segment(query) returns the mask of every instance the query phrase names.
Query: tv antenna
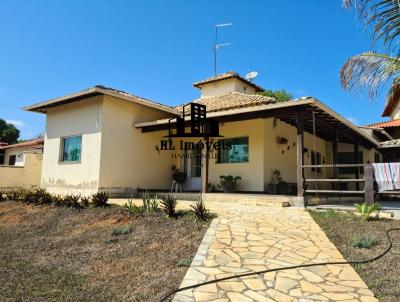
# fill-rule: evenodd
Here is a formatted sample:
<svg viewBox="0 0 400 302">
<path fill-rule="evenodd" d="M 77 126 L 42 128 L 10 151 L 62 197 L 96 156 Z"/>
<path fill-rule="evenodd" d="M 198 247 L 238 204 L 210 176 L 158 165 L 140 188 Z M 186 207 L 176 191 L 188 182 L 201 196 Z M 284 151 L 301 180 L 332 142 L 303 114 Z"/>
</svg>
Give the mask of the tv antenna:
<svg viewBox="0 0 400 302">
<path fill-rule="evenodd" d="M 214 69 L 214 76 L 216 76 L 217 72 L 217 50 L 222 47 L 231 45 L 233 43 L 224 43 L 218 44 L 218 29 L 222 27 L 232 26 L 232 23 L 225 23 L 223 24 L 219 24 L 215 25 L 215 38 L 213 48 Z"/>
<path fill-rule="evenodd" d="M 257 77 L 258 73 L 259 72 L 253 71 L 249 72 L 248 72 L 245 77 L 245 79 L 251 82 L 252 82 L 255 77 Z"/>
</svg>

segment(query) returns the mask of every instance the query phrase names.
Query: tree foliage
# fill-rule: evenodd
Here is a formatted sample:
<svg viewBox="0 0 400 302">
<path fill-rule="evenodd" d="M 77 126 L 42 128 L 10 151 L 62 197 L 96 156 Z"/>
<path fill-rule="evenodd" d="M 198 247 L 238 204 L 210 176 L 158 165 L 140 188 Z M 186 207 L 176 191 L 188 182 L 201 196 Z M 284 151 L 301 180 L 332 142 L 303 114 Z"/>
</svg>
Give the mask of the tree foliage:
<svg viewBox="0 0 400 302">
<path fill-rule="evenodd" d="M 372 99 L 376 98 L 382 91 L 387 91 L 387 102 L 397 101 L 400 96 L 400 71 L 399 48 L 400 20 L 400 1 L 394 0 L 343 0 L 343 3 L 346 7 L 355 9 L 360 18 L 365 21 L 365 24 L 372 29 L 373 41 L 373 46 L 380 41 L 380 48 L 386 51 L 386 55 L 371 51 L 354 56 L 348 59 L 342 67 L 340 73 L 342 88 L 358 92 L 366 91 Z"/>
<path fill-rule="evenodd" d="M 283 89 L 279 90 L 275 90 L 275 91 L 270 90 L 266 90 L 260 93 L 260 95 L 266 96 L 269 97 L 273 97 L 279 102 L 284 102 L 293 99 L 293 95 L 290 93 L 289 93 Z"/>
<path fill-rule="evenodd" d="M 7 123 L 4 119 L 0 119 L 0 142 L 6 142 L 4 143 L 12 144 L 17 143 L 20 133 L 20 131 L 12 124 Z"/>
</svg>

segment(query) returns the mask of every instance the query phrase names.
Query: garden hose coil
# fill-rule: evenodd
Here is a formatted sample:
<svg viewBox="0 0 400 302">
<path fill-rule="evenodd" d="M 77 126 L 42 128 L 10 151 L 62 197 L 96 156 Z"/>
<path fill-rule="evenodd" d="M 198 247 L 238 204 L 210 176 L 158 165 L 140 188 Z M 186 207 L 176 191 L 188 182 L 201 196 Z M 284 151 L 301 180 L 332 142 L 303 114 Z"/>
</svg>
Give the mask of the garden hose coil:
<svg viewBox="0 0 400 302">
<path fill-rule="evenodd" d="M 378 260 L 384 256 L 392 249 L 393 243 L 390 236 L 391 232 L 400 230 L 400 228 L 391 228 L 386 231 L 386 235 L 388 243 L 388 247 L 384 251 L 378 255 L 372 258 L 364 260 L 345 261 L 335 262 L 330 262 L 314 263 L 298 265 L 278 268 L 270 269 L 239 274 L 234 275 L 204 282 L 188 286 L 173 290 L 161 299 L 160 302 L 164 302 L 173 295 L 179 292 L 200 287 L 206 285 L 237 278 L 245 277 L 254 275 L 258 275 L 271 272 L 281 271 L 288 270 L 318 266 L 331 265 L 356 264 L 364 264 L 372 262 Z"/>
</svg>

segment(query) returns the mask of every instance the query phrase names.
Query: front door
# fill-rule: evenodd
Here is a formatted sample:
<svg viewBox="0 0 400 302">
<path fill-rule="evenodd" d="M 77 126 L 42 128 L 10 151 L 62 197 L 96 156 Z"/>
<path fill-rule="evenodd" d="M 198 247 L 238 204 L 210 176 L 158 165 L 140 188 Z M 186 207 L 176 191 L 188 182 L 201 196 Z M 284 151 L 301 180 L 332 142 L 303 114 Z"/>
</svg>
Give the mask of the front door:
<svg viewBox="0 0 400 302">
<path fill-rule="evenodd" d="M 186 171 L 187 175 L 187 179 L 184 185 L 184 190 L 189 191 L 200 191 L 201 189 L 201 150 L 197 150 L 186 151 L 183 161 L 184 170 Z"/>
</svg>

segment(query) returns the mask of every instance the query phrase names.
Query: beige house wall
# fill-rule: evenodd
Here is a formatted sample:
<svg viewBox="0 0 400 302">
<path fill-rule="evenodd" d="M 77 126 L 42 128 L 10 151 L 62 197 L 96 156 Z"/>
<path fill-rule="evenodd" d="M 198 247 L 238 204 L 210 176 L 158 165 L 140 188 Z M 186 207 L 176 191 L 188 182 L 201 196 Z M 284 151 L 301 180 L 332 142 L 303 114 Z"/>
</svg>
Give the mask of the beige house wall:
<svg viewBox="0 0 400 302">
<path fill-rule="evenodd" d="M 245 190 L 250 191 L 264 191 L 264 172 L 263 167 L 265 158 L 264 155 L 264 119 L 253 119 L 253 120 L 233 122 L 222 124 L 220 127 L 220 134 L 224 136 L 224 139 L 243 137 L 247 136 L 249 139 L 249 162 L 245 163 L 217 163 L 217 159 L 214 158 L 209 161 L 209 182 L 215 185 L 220 184 L 220 175 L 226 175 L 239 176 L 243 179 L 237 183 L 237 190 L 241 191 Z"/>
<path fill-rule="evenodd" d="M 42 186 L 46 188 L 49 192 L 58 193 L 74 193 L 79 192 L 85 194 L 90 194 L 97 191 L 99 186 L 100 163 L 103 102 L 103 96 L 96 96 L 87 99 L 49 109 L 47 113 L 43 161 Z M 82 150 L 80 162 L 60 162 L 62 137 L 82 135 Z"/>
<path fill-rule="evenodd" d="M 42 163 L 42 153 L 29 153 L 24 153 L 25 162 L 25 166 L 12 166 L 4 165 L 0 166 L 0 188 L 21 187 L 25 188 L 36 187 L 40 186 L 41 179 Z"/>
<path fill-rule="evenodd" d="M 25 154 L 26 152 L 31 153 L 42 153 L 42 146 L 30 146 L 32 147 L 27 147 L 13 148 L 5 149 L 5 159 L 4 161 L 5 165 L 8 165 L 10 156 L 15 155 L 16 155 L 16 160 L 15 165 L 18 166 L 24 166 L 25 164 L 26 159 L 25 158 Z"/>
<path fill-rule="evenodd" d="M 241 93 L 250 94 L 255 94 L 256 92 L 254 87 L 249 85 L 242 81 L 234 78 L 223 80 L 221 81 L 208 83 L 201 86 L 201 96 L 204 97 L 212 96 L 221 95 L 234 91 Z"/>
<path fill-rule="evenodd" d="M 155 148 L 166 133 L 166 131 L 158 132 L 142 133 L 140 129 L 136 129 L 133 125 L 137 123 L 166 118 L 169 114 L 164 112 L 139 105 L 134 105 L 126 101 L 120 100 L 110 96 L 105 96 L 103 106 L 103 122 L 101 146 L 101 166 L 99 182 L 101 188 L 106 189 L 112 192 L 118 192 L 136 188 L 147 189 L 166 189 L 170 188 L 172 175 L 171 168 L 174 162 L 171 158 L 170 152 L 162 152 L 158 153 Z"/>
</svg>

